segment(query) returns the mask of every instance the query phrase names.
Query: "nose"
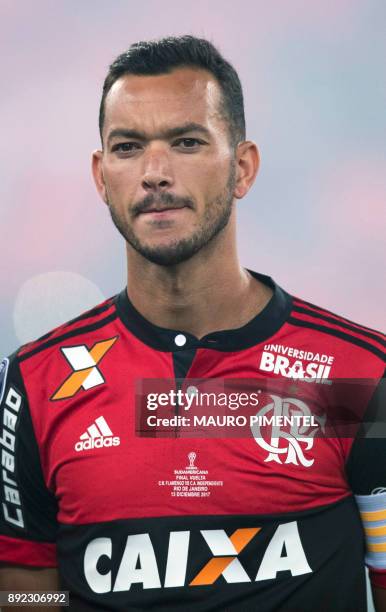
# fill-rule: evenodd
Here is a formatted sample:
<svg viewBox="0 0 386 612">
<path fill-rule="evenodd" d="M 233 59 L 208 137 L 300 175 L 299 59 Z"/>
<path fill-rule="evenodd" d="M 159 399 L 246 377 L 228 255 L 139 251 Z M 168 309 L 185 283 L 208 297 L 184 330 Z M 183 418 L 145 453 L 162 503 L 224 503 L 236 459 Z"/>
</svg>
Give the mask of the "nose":
<svg viewBox="0 0 386 612">
<path fill-rule="evenodd" d="M 144 166 L 142 180 L 142 187 L 147 193 L 167 190 L 172 187 L 174 181 L 169 157 L 167 152 L 157 147 L 152 150 L 149 150 L 144 157 Z"/>
</svg>

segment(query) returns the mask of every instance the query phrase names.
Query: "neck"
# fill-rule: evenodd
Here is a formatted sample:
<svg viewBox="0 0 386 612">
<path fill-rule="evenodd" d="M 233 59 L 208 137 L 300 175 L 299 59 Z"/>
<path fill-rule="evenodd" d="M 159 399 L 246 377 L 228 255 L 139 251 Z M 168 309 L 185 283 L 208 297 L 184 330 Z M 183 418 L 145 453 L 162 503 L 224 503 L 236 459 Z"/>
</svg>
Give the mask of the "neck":
<svg viewBox="0 0 386 612">
<path fill-rule="evenodd" d="M 235 237 L 232 238 L 232 229 L 228 225 L 225 231 L 192 258 L 175 266 L 167 267 L 156 265 L 146 260 L 129 246 L 127 247 L 128 263 L 128 297 L 136 309 L 150 322 L 161 327 L 189 332 L 199 338 L 209 333 L 221 330 L 238 328 L 244 325 L 263 309 L 272 295 L 272 290 L 253 278 L 239 263 L 236 250 Z"/>
</svg>

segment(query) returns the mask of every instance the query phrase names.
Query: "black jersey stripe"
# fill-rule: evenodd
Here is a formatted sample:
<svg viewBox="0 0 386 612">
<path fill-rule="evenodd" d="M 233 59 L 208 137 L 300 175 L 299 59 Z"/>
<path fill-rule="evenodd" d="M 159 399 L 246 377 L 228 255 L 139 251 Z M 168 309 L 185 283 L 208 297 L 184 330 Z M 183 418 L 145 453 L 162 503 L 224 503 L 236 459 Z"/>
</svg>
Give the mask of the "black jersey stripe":
<svg viewBox="0 0 386 612">
<path fill-rule="evenodd" d="M 383 338 L 384 334 L 378 330 L 357 323 L 349 319 L 331 311 L 327 309 L 318 306 L 305 300 L 303 300 L 297 297 L 293 297 L 293 301 L 295 306 L 298 304 L 307 307 L 309 307 L 312 312 L 316 314 L 317 313 L 331 315 L 341 321 L 344 321 L 358 328 L 362 331 L 366 330 L 375 334 L 379 337 Z"/>
<path fill-rule="evenodd" d="M 382 338 L 371 332 L 356 327 L 352 324 L 340 321 L 330 316 L 326 315 L 310 310 L 310 309 L 297 306 L 293 306 L 293 311 L 317 318 L 349 330 L 360 335 L 367 337 L 373 340 L 378 343 L 383 347 L 386 347 L 386 342 Z"/>
<path fill-rule="evenodd" d="M 69 338 L 71 338 L 81 334 L 91 332 L 103 327 L 114 320 L 119 316 L 115 310 L 113 313 L 106 317 L 100 320 L 95 323 L 83 326 L 84 327 L 77 328 L 66 333 L 51 339 L 41 344 L 34 349 L 19 356 L 19 362 L 23 361 L 42 351 L 59 343 Z"/>
<path fill-rule="evenodd" d="M 197 351 L 197 349 L 188 349 L 184 351 L 173 351 L 173 363 L 175 378 L 178 379 L 182 379 L 186 378 L 188 372 L 191 366 Z"/>
<path fill-rule="evenodd" d="M 114 304 L 113 299 L 114 301 L 115 296 L 111 297 L 106 302 L 101 305 L 91 309 L 69 321 L 65 324 L 67 328 L 67 326 L 82 320 L 96 316 L 111 308 Z"/>
<path fill-rule="evenodd" d="M 316 330 L 342 339 L 347 341 L 358 346 L 367 350 L 375 355 L 382 360 L 385 359 L 386 355 L 385 353 L 373 345 L 352 335 L 339 330 L 335 329 L 322 325 L 310 322 L 290 316 L 287 320 L 288 323 L 298 326 Z"/>
<path fill-rule="evenodd" d="M 46 340 L 52 336 L 60 330 L 63 330 L 76 323 L 85 319 L 96 317 L 110 308 L 114 306 L 113 299 L 115 298 L 110 298 L 108 302 L 87 311 L 73 319 L 69 320 L 43 335 L 37 339 L 23 346 L 23 350 L 29 346 L 34 346 L 37 348 L 35 345 Z"/>
</svg>

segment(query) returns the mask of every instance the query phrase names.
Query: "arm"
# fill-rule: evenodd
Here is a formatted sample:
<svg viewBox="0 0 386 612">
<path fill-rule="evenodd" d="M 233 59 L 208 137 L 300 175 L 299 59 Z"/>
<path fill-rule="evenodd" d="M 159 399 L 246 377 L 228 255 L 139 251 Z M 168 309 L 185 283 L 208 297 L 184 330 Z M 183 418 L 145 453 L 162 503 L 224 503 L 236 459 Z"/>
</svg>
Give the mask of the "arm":
<svg viewBox="0 0 386 612">
<path fill-rule="evenodd" d="M 386 589 L 383 589 L 379 587 L 375 587 L 373 584 L 372 589 L 374 604 L 376 612 L 386 612 Z"/>
<path fill-rule="evenodd" d="M 2 565 L 0 568 L 0 590 L 5 591 L 55 591 L 59 590 L 59 580 L 56 568 L 34 568 L 19 566 L 10 566 Z M 22 612 L 23 610 L 36 609 L 36 607 L 29 607 L 23 606 L 17 607 L 14 606 L 10 607 L 2 607 L 2 612 Z M 58 606 L 43 607 L 46 612 L 58 612 Z"/>
<path fill-rule="evenodd" d="M 57 504 L 53 494 L 46 486 L 40 460 L 38 443 L 35 437 L 27 394 L 16 354 L 5 360 L 0 364 L 0 458 L 2 465 L 0 471 L 0 590 L 37 591 L 58 590 L 57 564 L 56 560 Z M 9 606 L 5 609 L 17 610 L 13 607 Z"/>
<path fill-rule="evenodd" d="M 384 436 L 384 429 L 386 421 L 386 380 L 385 375 L 380 381 L 367 411 L 365 420 L 373 426 L 373 437 L 364 429 L 361 435 L 354 441 L 346 468 L 349 482 L 356 499 L 363 525 L 366 547 L 365 562 L 368 567 L 374 603 L 376 612 L 386 612 L 386 564 L 384 560 L 386 551 L 386 440 Z"/>
</svg>

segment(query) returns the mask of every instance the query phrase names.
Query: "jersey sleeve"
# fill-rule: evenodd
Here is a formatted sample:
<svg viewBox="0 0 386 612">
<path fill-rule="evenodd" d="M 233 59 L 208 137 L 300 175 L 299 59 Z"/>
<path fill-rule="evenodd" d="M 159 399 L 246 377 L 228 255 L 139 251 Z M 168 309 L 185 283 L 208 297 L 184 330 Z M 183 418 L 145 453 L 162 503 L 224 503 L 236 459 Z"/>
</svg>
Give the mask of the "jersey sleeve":
<svg viewBox="0 0 386 612">
<path fill-rule="evenodd" d="M 16 352 L 11 357 L 3 359 L 0 366 L 0 441 L 1 467 L 0 552 L 0 563 L 41 567 L 53 567 L 57 565 L 56 559 L 57 507 L 55 496 L 47 487 L 44 480 L 40 459 L 38 445 L 35 435 L 26 392 Z"/>
<path fill-rule="evenodd" d="M 386 589 L 386 379 L 384 376 L 379 383 L 368 408 L 363 426 L 352 447 L 346 468 L 348 479 L 359 509 L 363 525 L 366 543 L 366 549 L 365 562 L 369 569 L 370 580 L 374 586 Z"/>
</svg>

